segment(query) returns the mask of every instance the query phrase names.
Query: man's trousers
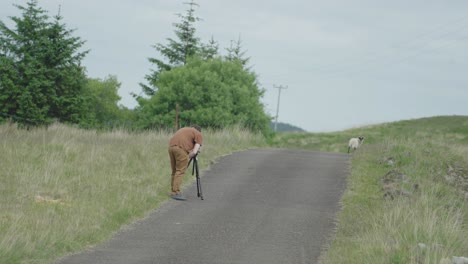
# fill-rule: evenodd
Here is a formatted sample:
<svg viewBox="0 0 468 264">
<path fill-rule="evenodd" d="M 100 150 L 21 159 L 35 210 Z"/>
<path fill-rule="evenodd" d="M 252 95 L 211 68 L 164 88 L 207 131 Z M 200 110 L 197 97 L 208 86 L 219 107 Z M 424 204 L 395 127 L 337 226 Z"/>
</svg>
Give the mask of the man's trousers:
<svg viewBox="0 0 468 264">
<path fill-rule="evenodd" d="M 171 164 L 172 173 L 171 174 L 171 195 L 180 194 L 180 189 L 184 175 L 188 166 L 189 158 L 188 152 L 178 146 L 169 146 L 169 153 Z"/>
</svg>

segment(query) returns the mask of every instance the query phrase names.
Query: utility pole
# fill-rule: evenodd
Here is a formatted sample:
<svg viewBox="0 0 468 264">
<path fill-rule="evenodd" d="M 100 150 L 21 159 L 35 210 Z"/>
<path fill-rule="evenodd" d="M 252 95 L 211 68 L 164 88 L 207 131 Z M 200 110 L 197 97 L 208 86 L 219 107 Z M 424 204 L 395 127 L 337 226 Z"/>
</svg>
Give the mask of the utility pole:
<svg viewBox="0 0 468 264">
<path fill-rule="evenodd" d="M 280 97 L 282 88 L 283 89 L 287 89 L 287 86 L 281 86 L 283 85 L 276 86 L 278 85 L 272 85 L 275 86 L 273 87 L 278 89 L 278 97 L 276 113 L 276 116 L 274 128 L 275 133 L 277 130 L 277 126 L 279 113 Z"/>
</svg>

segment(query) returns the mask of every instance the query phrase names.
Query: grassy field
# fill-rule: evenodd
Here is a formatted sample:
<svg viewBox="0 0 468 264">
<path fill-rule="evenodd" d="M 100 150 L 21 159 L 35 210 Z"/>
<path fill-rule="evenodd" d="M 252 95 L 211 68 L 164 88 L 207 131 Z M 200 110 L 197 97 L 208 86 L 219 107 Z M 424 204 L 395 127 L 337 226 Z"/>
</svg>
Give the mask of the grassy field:
<svg viewBox="0 0 468 264">
<path fill-rule="evenodd" d="M 0 126 L 1 141 L 0 146 L 0 263 L 50 263 L 59 256 L 78 250 L 108 238 L 122 226 L 144 216 L 166 199 L 170 184 L 170 166 L 167 148 L 170 134 L 166 132 L 127 133 L 120 131 L 101 133 L 94 131 L 86 131 L 60 125 L 55 125 L 48 128 L 28 131 L 4 124 Z M 240 129 L 233 128 L 218 132 L 203 131 L 205 139 L 200 158 L 200 168 L 204 169 L 218 157 L 233 151 L 266 145 L 261 135 L 253 135 Z M 186 183 L 194 180 L 186 174 Z"/>
<path fill-rule="evenodd" d="M 468 198 L 468 117 L 453 116 L 428 118 L 391 123 L 354 129 L 341 132 L 320 134 L 286 134 L 276 138 L 275 146 L 313 149 L 314 150 L 347 152 L 346 142 L 349 138 L 361 135 L 365 137 L 363 146 L 351 155 L 351 174 L 348 181 L 348 187 L 342 199 L 342 209 L 338 221 L 338 229 L 329 249 L 323 256 L 321 263 L 380 263 L 432 263 L 451 263 L 453 256 L 468 256 L 467 202 Z"/>
<path fill-rule="evenodd" d="M 152 131 L 131 134 L 121 131 L 108 132 L 86 131 L 60 125 L 28 131 L 4 124 L 0 126 L 0 169 L 0 263 L 50 263 L 58 257 L 107 239 L 122 226 L 143 217 L 166 199 L 169 186 L 169 166 L 167 148 L 170 133 Z M 364 145 L 351 155 L 350 174 L 338 220 L 338 228 L 322 258 L 322 263 L 445 263 L 454 256 L 468 256 L 467 204 L 468 182 L 468 117 L 451 116 L 420 119 L 370 126 L 332 133 L 279 134 L 269 145 L 273 147 L 295 148 L 337 152 L 346 152 L 348 138 L 361 135 L 365 137 Z M 204 131 L 205 140 L 200 159 L 201 169 L 206 168 L 220 156 L 237 150 L 267 146 L 261 135 L 254 135 L 237 128 L 217 132 Z M 194 179 L 186 176 L 186 184 Z"/>
</svg>

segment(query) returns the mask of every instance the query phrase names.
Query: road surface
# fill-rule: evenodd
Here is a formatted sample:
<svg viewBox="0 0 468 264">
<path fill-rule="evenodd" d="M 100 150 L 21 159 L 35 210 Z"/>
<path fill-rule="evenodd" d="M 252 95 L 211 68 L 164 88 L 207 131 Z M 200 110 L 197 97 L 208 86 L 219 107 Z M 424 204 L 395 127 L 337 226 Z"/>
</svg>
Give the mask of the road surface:
<svg viewBox="0 0 468 264">
<path fill-rule="evenodd" d="M 201 171 L 204 200 L 197 199 L 195 184 L 183 191 L 188 201 L 169 200 L 146 218 L 120 231 L 109 241 L 78 254 L 72 255 L 60 260 L 61 264 L 208 264 L 257 264 L 316 263 L 322 249 L 326 245 L 335 225 L 334 219 L 339 208 L 339 201 L 345 188 L 348 171 L 348 158 L 346 154 L 279 149 L 257 149 L 239 152 L 223 157 L 207 171 Z"/>
</svg>

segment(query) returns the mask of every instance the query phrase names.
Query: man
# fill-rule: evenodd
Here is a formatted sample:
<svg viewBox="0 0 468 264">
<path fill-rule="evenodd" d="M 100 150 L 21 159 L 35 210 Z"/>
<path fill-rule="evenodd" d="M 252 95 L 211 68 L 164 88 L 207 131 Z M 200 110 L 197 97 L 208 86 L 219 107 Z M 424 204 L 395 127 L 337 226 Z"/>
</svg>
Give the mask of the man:
<svg viewBox="0 0 468 264">
<path fill-rule="evenodd" d="M 181 194 L 180 187 L 182 183 L 183 176 L 187 168 L 190 159 L 196 156 L 202 144 L 203 138 L 201 132 L 201 128 L 196 125 L 179 129 L 171 138 L 169 144 L 169 153 L 171 164 L 172 173 L 171 174 L 171 198 L 178 200 L 186 200 L 186 198 Z"/>
</svg>

